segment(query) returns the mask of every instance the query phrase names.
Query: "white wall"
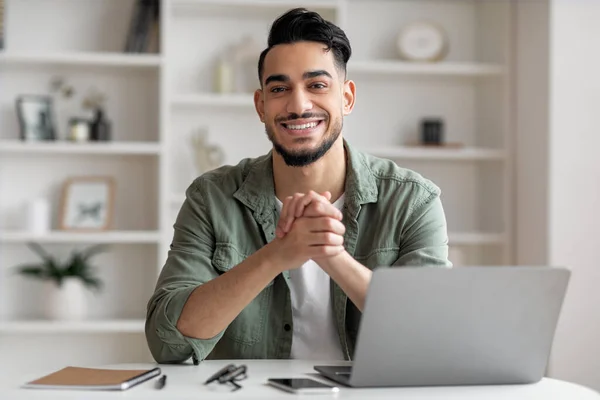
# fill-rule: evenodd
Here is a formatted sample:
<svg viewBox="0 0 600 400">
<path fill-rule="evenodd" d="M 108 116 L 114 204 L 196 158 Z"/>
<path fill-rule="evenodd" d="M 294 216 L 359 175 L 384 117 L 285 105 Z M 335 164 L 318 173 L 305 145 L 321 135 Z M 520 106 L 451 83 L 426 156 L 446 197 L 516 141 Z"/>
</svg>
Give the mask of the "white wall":
<svg viewBox="0 0 600 400">
<path fill-rule="evenodd" d="M 549 76 L 549 5 L 547 0 L 517 2 L 517 16 L 515 20 L 515 32 L 518 39 L 516 46 L 516 90 L 515 109 L 516 131 L 515 146 L 517 179 L 516 198 L 516 239 L 515 248 L 518 265 L 545 265 L 548 261 L 548 165 L 549 161 L 548 148 L 549 106 L 548 92 Z"/>
<path fill-rule="evenodd" d="M 600 261 L 599 257 L 600 241 L 598 226 L 600 219 L 600 74 L 600 0 L 552 0 L 550 20 L 550 107 L 549 262 L 555 265 L 568 265 L 574 271 L 556 335 L 551 372 L 553 376 L 587 385 L 600 391 Z"/>
</svg>

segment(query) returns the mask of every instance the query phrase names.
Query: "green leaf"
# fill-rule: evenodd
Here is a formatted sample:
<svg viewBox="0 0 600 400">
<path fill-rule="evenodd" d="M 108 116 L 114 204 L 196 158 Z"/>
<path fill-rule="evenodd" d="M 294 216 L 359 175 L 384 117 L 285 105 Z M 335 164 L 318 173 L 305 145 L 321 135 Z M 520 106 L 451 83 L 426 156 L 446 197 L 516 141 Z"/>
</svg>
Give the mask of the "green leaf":
<svg viewBox="0 0 600 400">
<path fill-rule="evenodd" d="M 62 269 L 58 263 L 57 265 L 56 260 L 52 259 L 47 262 L 46 266 L 48 270 L 48 274 L 53 277 L 57 279 L 61 279 L 65 274 L 65 271 L 63 267 Z"/>
<path fill-rule="evenodd" d="M 65 275 L 70 276 L 80 276 L 85 268 L 85 264 L 82 259 L 80 255 L 78 253 L 74 253 L 71 259 L 68 263 L 65 269 Z"/>
<path fill-rule="evenodd" d="M 36 264 L 26 264 L 19 267 L 19 271 L 22 275 L 43 279 L 52 279 L 60 288 L 66 278 L 73 277 L 79 278 L 89 288 L 99 290 L 103 285 L 101 281 L 95 274 L 94 268 L 88 261 L 93 255 L 105 250 L 107 246 L 102 244 L 89 247 L 84 251 L 73 251 L 69 260 L 62 264 L 53 257 L 48 254 L 41 246 L 35 243 L 29 243 L 30 248 L 43 259 L 43 262 Z"/>
<path fill-rule="evenodd" d="M 38 265 L 24 265 L 18 268 L 18 273 L 19 273 L 25 276 L 29 276 L 35 278 L 43 279 L 47 278 L 47 275 L 42 267 Z"/>
<path fill-rule="evenodd" d="M 27 243 L 27 245 L 30 249 L 41 257 L 44 261 L 48 262 L 54 259 L 43 249 L 41 245 L 40 245 L 36 243 L 31 242 Z"/>
</svg>

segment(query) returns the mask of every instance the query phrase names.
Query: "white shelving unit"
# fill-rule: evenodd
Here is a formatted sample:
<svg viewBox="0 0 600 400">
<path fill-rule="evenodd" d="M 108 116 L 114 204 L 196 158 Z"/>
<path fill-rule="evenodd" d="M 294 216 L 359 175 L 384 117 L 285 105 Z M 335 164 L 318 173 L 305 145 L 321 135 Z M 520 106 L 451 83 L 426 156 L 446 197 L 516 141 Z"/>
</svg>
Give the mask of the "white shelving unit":
<svg viewBox="0 0 600 400">
<path fill-rule="evenodd" d="M 209 142 L 224 148 L 228 165 L 271 149 L 254 109 L 252 93 L 214 93 L 215 62 L 224 50 L 248 34 L 265 43 L 269 26 L 278 15 L 295 6 L 307 6 L 340 25 L 348 34 L 354 51 L 347 72 L 357 85 L 357 108 L 344 122 L 344 136 L 358 148 L 420 172 L 440 186 L 448 223 L 450 246 L 463 252 L 468 265 L 506 265 L 513 261 L 512 230 L 513 117 L 510 104 L 512 81 L 511 2 L 491 2 L 483 0 L 307 0 L 161 0 L 161 54 L 127 54 L 121 53 L 135 0 L 66 0 L 59 2 L 7 0 L 6 47 L 0 58 L 0 170 L 0 334 L 19 342 L 19 334 L 76 336 L 81 347 L 95 334 L 109 334 L 115 348 L 121 345 L 120 333 L 142 335 L 146 303 L 165 260 L 172 234 L 172 225 L 187 188 L 195 175 L 189 136 L 198 129 L 207 129 Z M 40 296 L 29 297 L 24 294 L 36 289 L 31 283 L 9 273 L 14 264 L 35 260 L 24 244 L 35 240 L 62 255 L 73 247 L 99 243 L 111 244 L 115 254 L 98 262 L 106 278 L 107 292 L 96 297 L 90 321 L 59 323 L 41 320 Z M 113 123 L 113 141 L 106 143 L 72 143 L 62 140 L 50 143 L 22 143 L 13 106 L 16 96 L 26 93 L 48 94 L 49 79 L 60 74 L 75 86 L 77 96 L 93 85 L 107 92 L 107 116 Z M 35 196 L 48 196 L 56 205 L 58 185 L 70 175 L 109 174 L 117 179 L 116 230 L 98 233 L 50 232 L 39 237 L 23 231 L 17 214 L 25 201 Z M 395 49 L 395 39 L 403 25 L 416 19 L 434 20 L 444 27 L 451 44 L 445 61 L 427 64 L 401 61 Z M 411 146 L 418 139 L 419 119 L 427 117 L 443 118 L 447 142 L 463 144 L 456 148 L 427 148 Z M 82 115 L 81 102 L 56 99 L 58 133 L 64 137 L 67 118 Z M 131 362 L 148 355 L 134 353 Z M 44 349 L 30 348 L 33 355 Z"/>
<path fill-rule="evenodd" d="M 233 10 L 245 12 L 247 10 L 261 9 L 267 12 L 300 6 L 319 11 L 336 9 L 340 4 L 338 0 L 303 0 L 299 1 L 281 0 L 252 0 L 248 1 L 244 0 L 170 0 L 172 8 L 177 10 L 195 8 L 201 7 L 205 10 L 210 8 L 214 10 L 216 8 L 227 11 Z"/>
<path fill-rule="evenodd" d="M 354 74 L 411 75 L 422 75 L 434 77 L 481 77 L 503 76 L 504 72 L 503 66 L 491 64 L 459 62 L 448 62 L 441 64 L 422 63 L 422 62 L 417 63 L 385 60 L 375 60 L 373 61 L 359 61 L 349 64 L 348 72 Z"/>
<path fill-rule="evenodd" d="M 254 104 L 252 95 L 244 94 L 221 94 L 204 93 L 200 94 L 185 94 L 173 96 L 172 105 L 174 108 L 193 107 L 231 107 L 242 108 L 250 110 L 254 109 Z"/>
<path fill-rule="evenodd" d="M 368 147 L 363 150 L 375 156 L 396 160 L 419 160 L 442 161 L 503 161 L 506 157 L 504 150 L 499 150 L 479 148 L 461 148 L 455 149 L 447 148 L 441 148 L 405 147 L 400 146 L 396 147 L 374 148 Z"/>
<path fill-rule="evenodd" d="M 465 233 L 449 232 L 449 246 L 467 246 L 490 245 L 506 245 L 506 239 L 504 235 L 500 234 L 481 233 L 473 232 Z"/>
<path fill-rule="evenodd" d="M 144 320 L 109 320 L 65 322 L 33 320 L 35 321 L 4 322 L 0 324 L 0 333 L 21 334 L 57 334 L 66 333 L 70 334 L 77 333 L 142 333 L 144 329 Z"/>
<path fill-rule="evenodd" d="M 51 65 L 91 66 L 130 67 L 144 68 L 145 67 L 156 68 L 160 66 L 162 62 L 162 58 L 157 55 L 153 55 L 137 54 L 133 55 L 118 53 L 109 53 L 101 54 L 80 52 L 82 53 L 43 53 L 39 52 L 31 53 L 7 52 L 0 55 L 0 64 L 11 65 L 40 65 L 44 66 Z"/>
<path fill-rule="evenodd" d="M 128 142 L 102 142 L 94 143 L 84 142 L 80 143 L 60 142 L 26 142 L 14 140 L 7 140 L 5 141 L 0 141 L 0 154 L 48 154 L 67 155 L 72 154 L 91 155 L 95 154 L 102 155 L 158 155 L 161 151 L 161 147 L 159 143 Z"/>
<path fill-rule="evenodd" d="M 76 233 L 57 231 L 41 234 L 35 234 L 27 232 L 11 231 L 0 232 L 0 240 L 4 243 L 23 243 L 27 242 L 50 243 L 78 243 L 133 244 L 140 244 L 147 243 L 156 244 L 160 242 L 161 238 L 160 232 L 156 231 L 116 231 L 96 233 Z"/>
</svg>

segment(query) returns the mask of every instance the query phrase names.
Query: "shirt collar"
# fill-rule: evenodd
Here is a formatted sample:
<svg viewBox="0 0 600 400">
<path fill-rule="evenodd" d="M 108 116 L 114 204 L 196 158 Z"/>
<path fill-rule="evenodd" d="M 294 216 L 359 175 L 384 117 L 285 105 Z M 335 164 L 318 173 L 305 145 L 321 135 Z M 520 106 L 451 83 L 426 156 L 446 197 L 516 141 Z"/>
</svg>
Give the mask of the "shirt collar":
<svg viewBox="0 0 600 400">
<path fill-rule="evenodd" d="M 251 161 L 248 166 L 241 185 L 233 196 L 255 212 L 262 210 L 275 208 L 275 195 L 273 173 L 272 151 Z M 348 164 L 345 187 L 345 203 L 349 206 L 358 206 L 377 201 L 378 192 L 375 177 L 367 162 L 366 155 L 356 149 L 344 139 L 344 144 L 347 154 Z"/>
</svg>

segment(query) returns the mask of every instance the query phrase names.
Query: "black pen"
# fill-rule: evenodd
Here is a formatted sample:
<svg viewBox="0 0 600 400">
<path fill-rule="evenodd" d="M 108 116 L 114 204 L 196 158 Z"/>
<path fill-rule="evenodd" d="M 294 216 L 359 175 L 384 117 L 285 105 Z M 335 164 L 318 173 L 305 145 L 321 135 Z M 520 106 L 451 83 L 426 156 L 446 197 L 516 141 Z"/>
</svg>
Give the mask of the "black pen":
<svg viewBox="0 0 600 400">
<path fill-rule="evenodd" d="M 166 384 L 167 375 L 162 375 L 162 377 L 157 381 L 156 385 L 156 389 L 158 389 L 159 390 L 164 388 Z"/>
</svg>

